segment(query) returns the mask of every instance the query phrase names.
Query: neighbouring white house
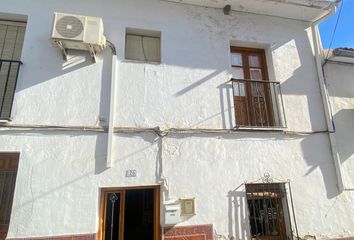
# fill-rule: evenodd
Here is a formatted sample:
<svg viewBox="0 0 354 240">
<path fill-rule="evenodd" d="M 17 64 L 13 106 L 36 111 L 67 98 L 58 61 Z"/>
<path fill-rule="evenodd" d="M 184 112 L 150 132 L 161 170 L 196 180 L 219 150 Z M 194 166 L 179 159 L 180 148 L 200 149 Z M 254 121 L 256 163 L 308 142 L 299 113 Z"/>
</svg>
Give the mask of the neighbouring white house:
<svg viewBox="0 0 354 240">
<path fill-rule="evenodd" d="M 347 190 L 354 191 L 354 163 L 353 165 L 354 157 L 354 124 L 353 126 L 354 118 L 354 49 L 342 48 L 338 48 L 333 50 L 323 52 L 323 58 L 324 60 L 323 65 L 324 75 L 328 91 L 329 101 L 335 134 L 335 138 L 337 143 L 337 153 L 340 159 L 343 178 Z"/>
<path fill-rule="evenodd" d="M 0 0 L 0 239 L 109 240 L 203 240 L 225 239 L 232 240 L 256 239 L 265 240 L 312 239 L 354 239 L 354 58 L 352 49 L 339 49 L 323 54 L 317 25 L 335 12 L 337 1 L 288 0 L 63 0 Z"/>
</svg>

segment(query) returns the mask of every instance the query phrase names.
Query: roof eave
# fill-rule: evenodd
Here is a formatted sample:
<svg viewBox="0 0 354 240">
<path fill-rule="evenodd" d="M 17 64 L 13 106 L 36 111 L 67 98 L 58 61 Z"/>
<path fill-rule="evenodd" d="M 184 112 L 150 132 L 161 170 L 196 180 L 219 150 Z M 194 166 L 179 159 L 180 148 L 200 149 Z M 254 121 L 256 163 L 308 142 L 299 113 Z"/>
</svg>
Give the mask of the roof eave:
<svg viewBox="0 0 354 240">
<path fill-rule="evenodd" d="M 207 7 L 221 9 L 225 7 L 226 5 L 230 5 L 232 11 L 243 12 L 273 16 L 303 21 L 312 22 L 319 18 L 318 17 L 328 13 L 329 10 L 335 6 L 338 1 L 328 0 L 319 1 L 309 0 L 161 0 L 166 1 L 184 4 L 188 4 Z"/>
</svg>

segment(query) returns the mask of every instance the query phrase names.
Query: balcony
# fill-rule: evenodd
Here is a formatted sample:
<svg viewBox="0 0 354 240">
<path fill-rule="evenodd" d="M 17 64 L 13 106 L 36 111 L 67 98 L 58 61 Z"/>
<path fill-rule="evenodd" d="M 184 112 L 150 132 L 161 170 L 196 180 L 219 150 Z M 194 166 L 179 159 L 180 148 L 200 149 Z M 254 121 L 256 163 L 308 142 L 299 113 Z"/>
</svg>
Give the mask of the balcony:
<svg viewBox="0 0 354 240">
<path fill-rule="evenodd" d="M 4 60 L 0 59 L 0 119 L 2 120 L 6 120 L 10 119 L 11 112 L 14 96 L 19 70 L 20 69 L 21 61 L 9 60 Z"/>
<path fill-rule="evenodd" d="M 252 128 L 269 129 L 286 128 L 286 121 L 283 100 L 281 90 L 280 82 L 261 80 L 231 79 L 233 92 L 235 115 L 236 128 Z"/>
</svg>

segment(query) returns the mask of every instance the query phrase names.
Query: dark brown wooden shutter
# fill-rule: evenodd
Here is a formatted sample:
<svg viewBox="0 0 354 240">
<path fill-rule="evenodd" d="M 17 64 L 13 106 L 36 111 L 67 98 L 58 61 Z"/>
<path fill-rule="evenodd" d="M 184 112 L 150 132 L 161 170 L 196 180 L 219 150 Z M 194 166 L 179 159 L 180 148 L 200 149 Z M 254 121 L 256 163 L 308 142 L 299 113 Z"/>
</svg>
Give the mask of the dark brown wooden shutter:
<svg viewBox="0 0 354 240">
<path fill-rule="evenodd" d="M 0 118 L 9 118 L 11 111 L 14 94 L 16 86 L 16 82 L 20 65 L 18 62 L 9 62 L 12 61 L 20 61 L 23 43 L 24 39 L 26 23 L 21 23 L 5 21 L 0 21 Z"/>
<path fill-rule="evenodd" d="M 19 158 L 19 153 L 0 153 L 0 240 L 2 240 L 6 238 L 7 233 L 9 225 L 14 194 L 15 185 L 17 173 Z"/>
</svg>

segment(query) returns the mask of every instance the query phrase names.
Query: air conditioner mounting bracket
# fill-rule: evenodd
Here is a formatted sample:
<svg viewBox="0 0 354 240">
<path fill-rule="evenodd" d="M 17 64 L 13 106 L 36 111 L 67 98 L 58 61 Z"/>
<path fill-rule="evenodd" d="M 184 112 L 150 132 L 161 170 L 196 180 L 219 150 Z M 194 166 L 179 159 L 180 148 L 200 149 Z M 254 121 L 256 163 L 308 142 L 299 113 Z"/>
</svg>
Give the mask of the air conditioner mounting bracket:
<svg viewBox="0 0 354 240">
<path fill-rule="evenodd" d="M 67 61 L 68 60 L 68 56 L 66 48 L 64 48 L 62 42 L 60 41 L 54 41 L 57 46 L 59 49 L 62 55 L 63 59 L 63 60 Z"/>
<path fill-rule="evenodd" d="M 96 51 L 95 51 L 93 46 L 91 45 L 93 44 L 89 44 L 88 46 L 92 62 L 95 63 L 97 62 L 96 53 Z"/>
</svg>

